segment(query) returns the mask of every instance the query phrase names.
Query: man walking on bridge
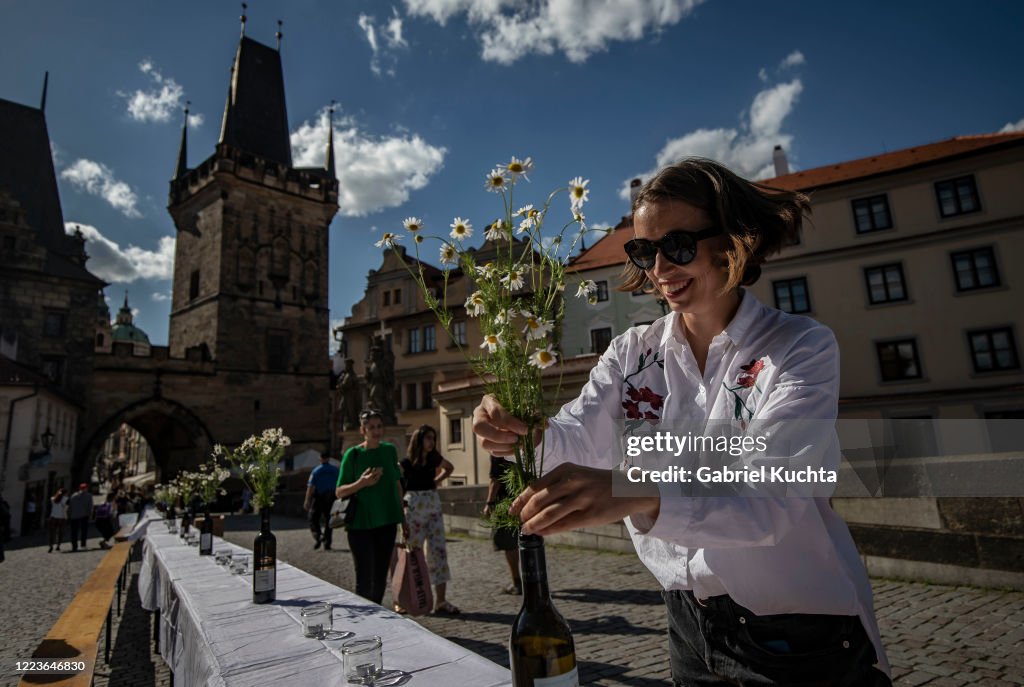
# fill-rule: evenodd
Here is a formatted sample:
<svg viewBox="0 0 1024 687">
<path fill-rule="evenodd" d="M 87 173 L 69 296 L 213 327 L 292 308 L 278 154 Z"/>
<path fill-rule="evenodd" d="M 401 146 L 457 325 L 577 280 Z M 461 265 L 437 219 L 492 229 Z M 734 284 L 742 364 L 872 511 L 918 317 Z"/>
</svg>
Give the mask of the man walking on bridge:
<svg viewBox="0 0 1024 687">
<path fill-rule="evenodd" d="M 321 463 L 313 469 L 308 482 L 304 505 L 309 514 L 310 528 L 315 540 L 314 549 L 320 549 L 321 543 L 326 551 L 331 549 L 333 531 L 329 524 L 331 507 L 335 499 L 335 489 L 338 479 L 339 469 L 330 462 L 330 453 L 326 451 L 320 454 Z"/>
</svg>

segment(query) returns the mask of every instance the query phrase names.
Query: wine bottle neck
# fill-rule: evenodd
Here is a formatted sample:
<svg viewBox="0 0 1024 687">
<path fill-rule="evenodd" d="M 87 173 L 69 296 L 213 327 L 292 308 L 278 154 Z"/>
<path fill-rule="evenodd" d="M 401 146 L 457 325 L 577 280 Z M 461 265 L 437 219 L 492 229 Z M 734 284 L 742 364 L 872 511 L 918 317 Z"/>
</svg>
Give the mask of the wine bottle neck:
<svg viewBox="0 0 1024 687">
<path fill-rule="evenodd" d="M 268 509 L 262 509 L 261 512 L 261 517 L 260 534 L 270 534 L 270 513 Z"/>
<path fill-rule="evenodd" d="M 523 590 L 524 606 L 531 609 L 540 607 L 551 603 L 547 576 L 545 552 L 542 538 L 534 536 L 521 536 L 520 541 L 520 555 Z"/>
</svg>

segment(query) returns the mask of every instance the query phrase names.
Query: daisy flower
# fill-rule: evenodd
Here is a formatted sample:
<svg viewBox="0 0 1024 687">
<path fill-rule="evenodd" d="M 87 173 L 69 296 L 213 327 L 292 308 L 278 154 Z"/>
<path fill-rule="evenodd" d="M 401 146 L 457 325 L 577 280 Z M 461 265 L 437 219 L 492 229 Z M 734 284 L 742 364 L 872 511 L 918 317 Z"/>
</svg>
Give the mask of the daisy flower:
<svg viewBox="0 0 1024 687">
<path fill-rule="evenodd" d="M 465 309 L 470 316 L 477 316 L 482 315 L 485 311 L 485 304 L 483 295 L 480 291 L 476 291 L 468 297 L 465 303 Z"/>
<path fill-rule="evenodd" d="M 588 304 L 591 305 L 595 305 L 599 302 L 596 294 L 592 294 L 587 297 Z"/>
<path fill-rule="evenodd" d="M 499 169 L 503 169 L 512 174 L 514 178 L 522 177 L 528 179 L 526 175 L 531 172 L 533 167 L 532 158 L 527 158 L 524 160 L 520 160 L 513 156 L 508 164 L 504 165 L 499 165 Z"/>
<path fill-rule="evenodd" d="M 487 240 L 496 241 L 504 238 L 506 230 L 506 224 L 504 220 L 498 219 L 493 222 L 487 229 L 485 233 L 485 237 Z"/>
<path fill-rule="evenodd" d="M 508 179 L 504 175 L 501 169 L 493 169 L 486 177 L 486 187 L 489 191 L 498 192 L 503 191 L 508 183 Z"/>
<path fill-rule="evenodd" d="M 391 232 L 385 232 L 379 241 L 377 241 L 374 245 L 379 248 L 383 247 L 392 248 L 400 241 L 402 237 Z"/>
<path fill-rule="evenodd" d="M 452 238 L 460 241 L 471 236 L 472 234 L 472 226 L 468 220 L 465 220 L 459 217 L 455 217 L 451 225 L 452 231 L 449 233 Z"/>
<path fill-rule="evenodd" d="M 422 220 L 419 218 L 413 217 L 409 217 L 404 220 L 403 225 L 406 230 L 410 232 L 415 233 L 419 231 L 423 228 Z"/>
<path fill-rule="evenodd" d="M 526 336 L 527 340 L 535 340 L 544 338 L 553 328 L 553 323 L 538 317 L 524 310 L 525 326 L 523 331 Z"/>
<path fill-rule="evenodd" d="M 440 249 L 440 260 L 442 264 L 456 264 L 458 261 L 458 255 L 456 249 L 450 244 L 444 243 Z"/>
<path fill-rule="evenodd" d="M 558 354 L 553 349 L 553 345 L 549 345 L 545 348 L 539 349 L 532 354 L 529 361 L 530 364 L 541 369 L 544 369 L 553 365 L 557 362 Z"/>
<path fill-rule="evenodd" d="M 520 289 L 524 286 L 524 277 L 529 270 L 528 266 L 524 265 L 520 267 L 513 267 L 506 275 L 501 278 L 501 283 L 506 284 L 512 291 Z"/>
<path fill-rule="evenodd" d="M 590 181 L 578 176 L 569 181 L 569 193 L 571 204 L 572 211 L 578 211 L 588 199 L 589 191 L 586 187 Z"/>
<path fill-rule="evenodd" d="M 524 218 L 519 226 L 517 233 L 521 234 L 538 225 L 540 218 L 540 211 L 535 208 L 531 203 L 519 209 L 515 214 Z"/>
<path fill-rule="evenodd" d="M 424 238 L 422 234 L 416 234 L 415 233 L 414 238 L 415 243 L 419 244 L 423 242 Z"/>
<path fill-rule="evenodd" d="M 493 274 L 495 266 L 492 260 L 482 265 L 478 265 L 474 266 L 474 270 L 478 276 L 486 278 L 490 278 Z"/>
<path fill-rule="evenodd" d="M 500 336 L 497 334 L 488 334 L 484 336 L 484 340 L 480 347 L 481 348 L 487 348 L 489 353 L 493 353 L 496 352 L 498 347 L 503 343 Z"/>
<path fill-rule="evenodd" d="M 597 289 L 596 283 L 592 280 L 583 280 L 579 285 L 576 295 L 577 298 L 583 297 L 587 297 L 595 293 Z"/>
</svg>

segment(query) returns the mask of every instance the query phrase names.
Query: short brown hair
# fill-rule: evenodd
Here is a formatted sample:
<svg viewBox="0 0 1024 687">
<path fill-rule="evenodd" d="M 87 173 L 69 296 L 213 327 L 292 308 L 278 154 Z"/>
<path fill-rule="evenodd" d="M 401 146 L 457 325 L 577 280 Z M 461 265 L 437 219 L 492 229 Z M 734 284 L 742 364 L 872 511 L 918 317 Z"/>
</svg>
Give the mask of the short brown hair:
<svg viewBox="0 0 1024 687">
<path fill-rule="evenodd" d="M 675 200 L 684 202 L 708 213 L 715 225 L 721 227 L 728 243 L 724 256 L 729 275 L 725 290 L 755 283 L 761 275 L 761 266 L 770 255 L 779 251 L 787 242 L 797 238 L 805 216 L 811 213 L 809 197 L 803 193 L 775 188 L 744 179 L 717 162 L 706 158 L 692 157 L 666 167 L 644 184 L 633 202 L 632 209 L 634 213 L 644 204 Z M 619 291 L 635 291 L 646 287 L 649 281 L 644 271 L 627 261 L 620 278 Z"/>
</svg>

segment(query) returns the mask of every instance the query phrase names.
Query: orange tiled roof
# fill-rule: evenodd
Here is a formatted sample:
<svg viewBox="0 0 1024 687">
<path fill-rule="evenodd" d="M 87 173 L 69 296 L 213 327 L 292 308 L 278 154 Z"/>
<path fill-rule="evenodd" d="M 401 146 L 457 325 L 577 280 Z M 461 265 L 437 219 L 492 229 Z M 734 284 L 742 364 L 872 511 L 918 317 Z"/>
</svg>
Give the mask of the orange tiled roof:
<svg viewBox="0 0 1024 687">
<path fill-rule="evenodd" d="M 576 272 L 589 270 L 612 265 L 622 265 L 625 261 L 624 243 L 633 238 L 632 214 L 621 220 L 614 228 L 610 234 L 605 236 L 573 259 L 567 269 L 568 272 Z"/>
<path fill-rule="evenodd" d="M 960 136 L 937 142 L 830 165 L 823 166 L 761 181 L 765 185 L 792 190 L 809 190 L 883 174 L 895 172 L 945 159 L 981 152 L 989 149 L 1024 143 L 1024 133 L 996 133 L 968 136 Z"/>
</svg>

